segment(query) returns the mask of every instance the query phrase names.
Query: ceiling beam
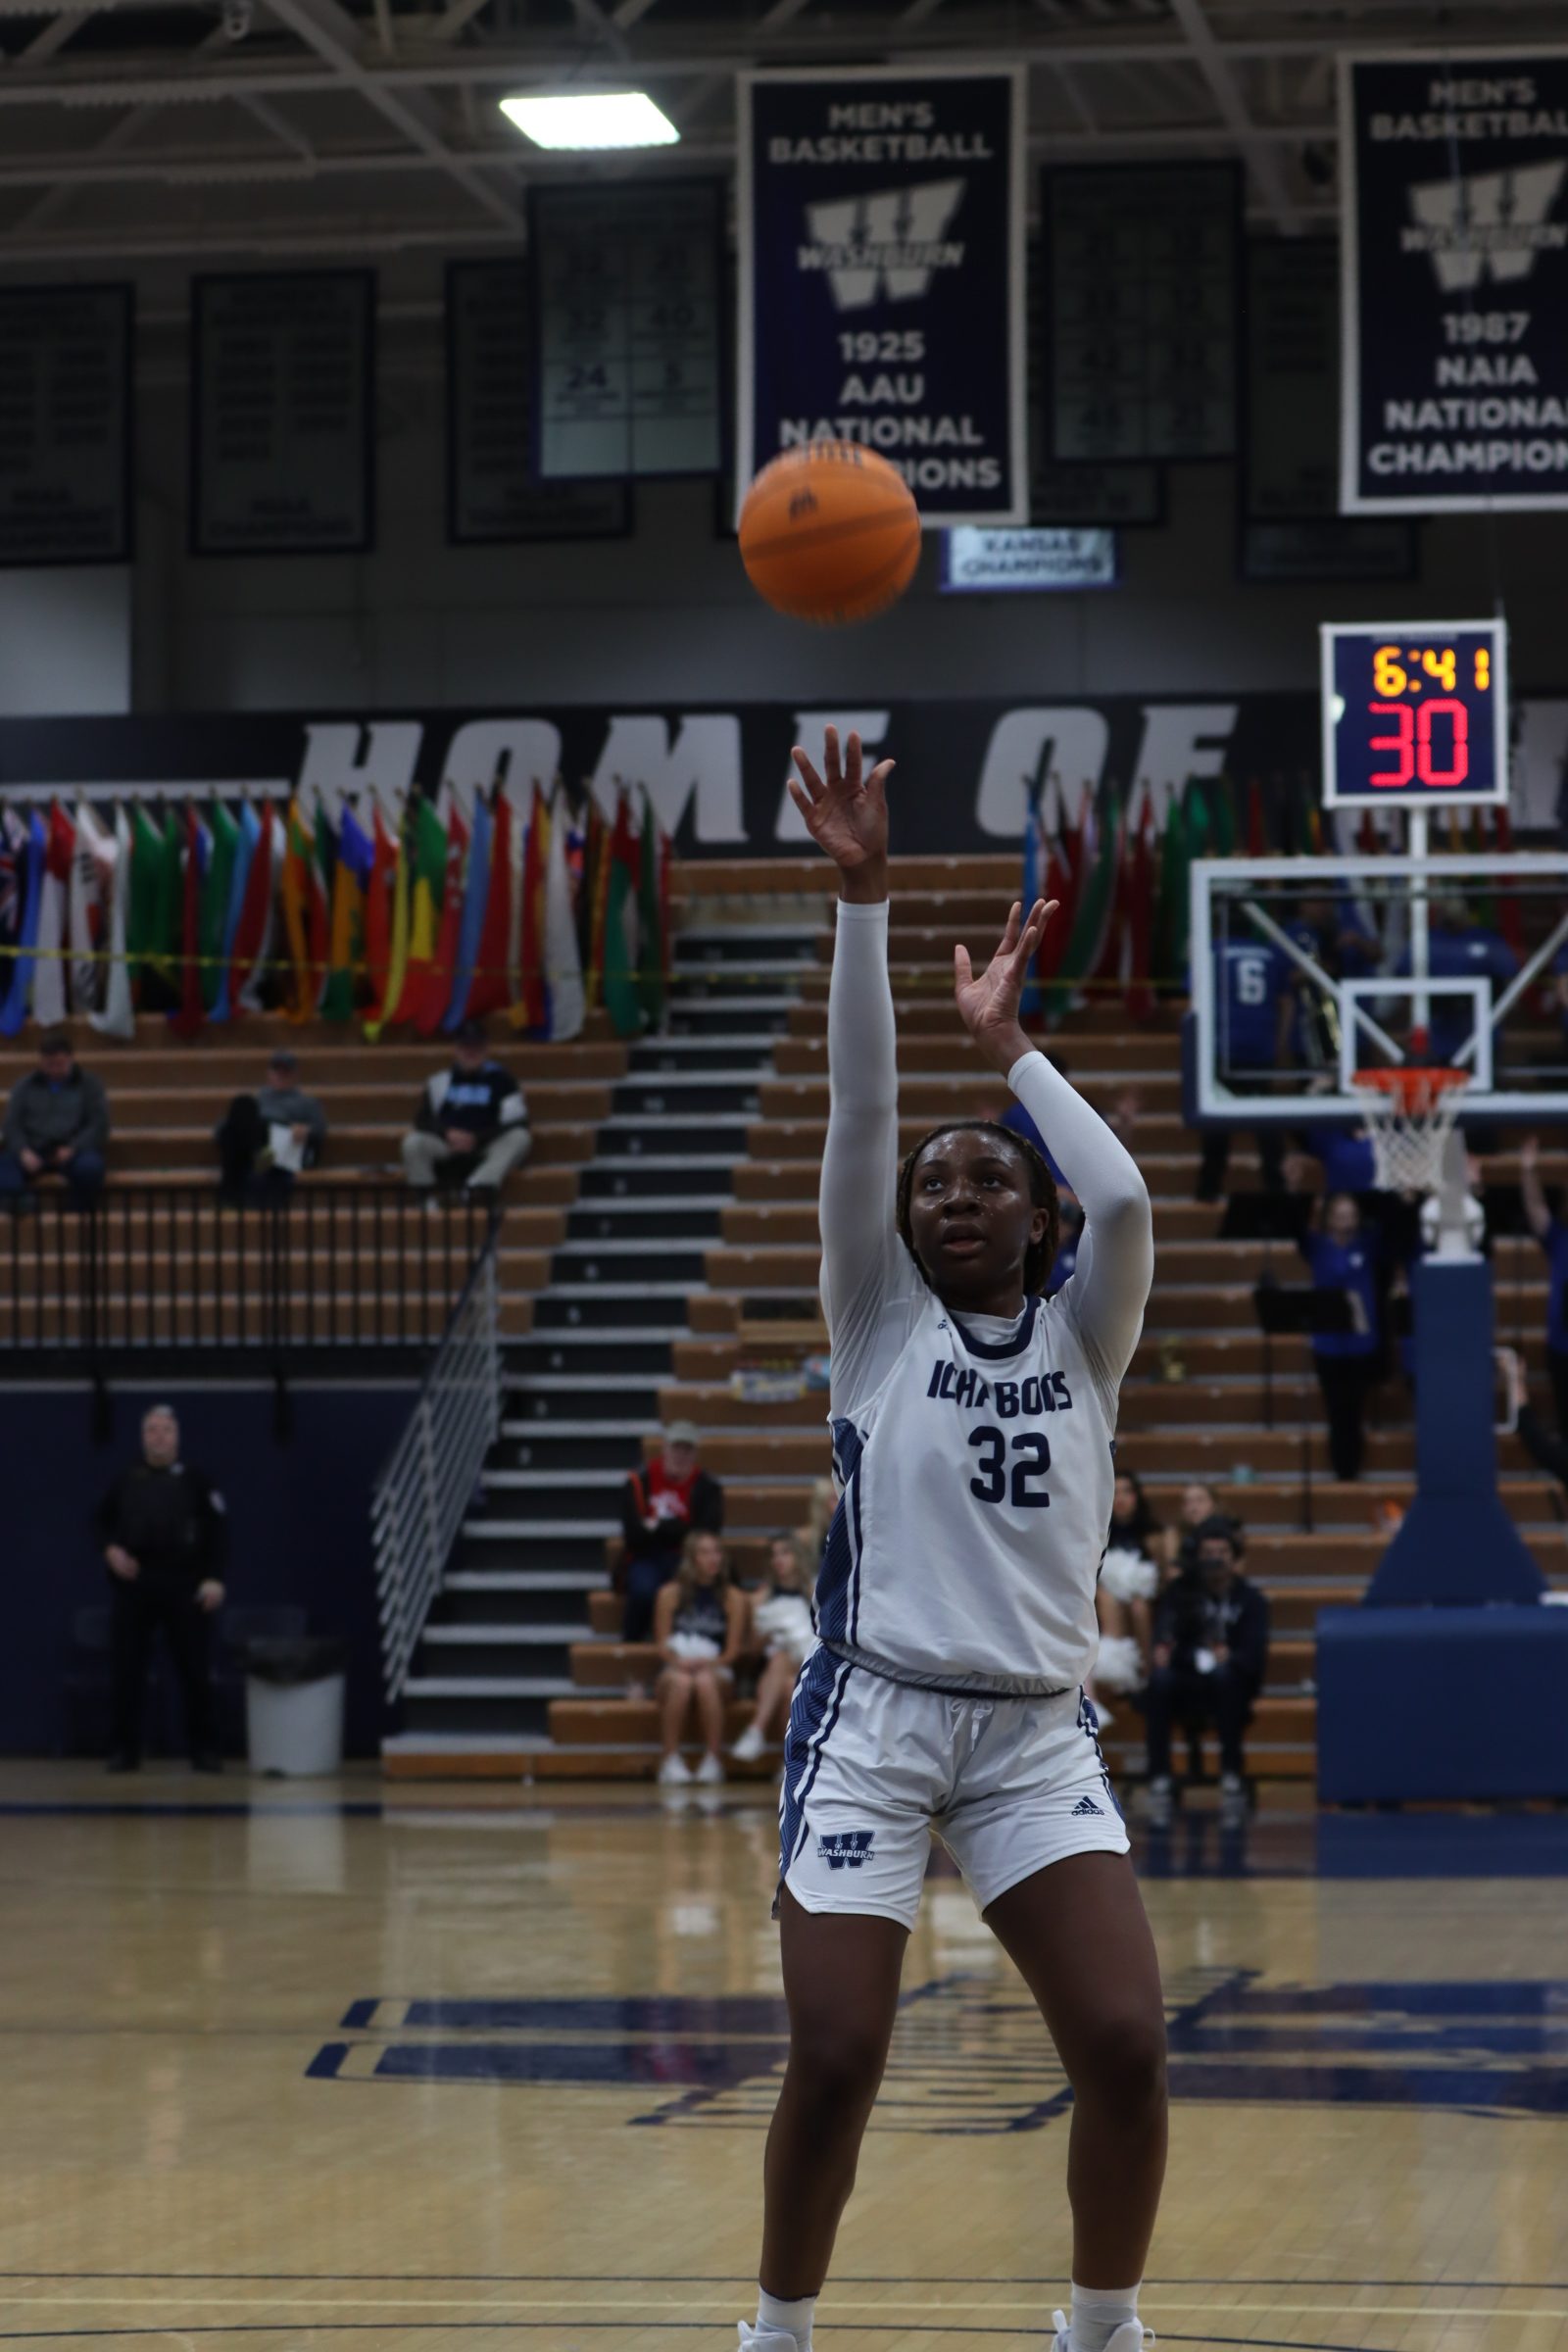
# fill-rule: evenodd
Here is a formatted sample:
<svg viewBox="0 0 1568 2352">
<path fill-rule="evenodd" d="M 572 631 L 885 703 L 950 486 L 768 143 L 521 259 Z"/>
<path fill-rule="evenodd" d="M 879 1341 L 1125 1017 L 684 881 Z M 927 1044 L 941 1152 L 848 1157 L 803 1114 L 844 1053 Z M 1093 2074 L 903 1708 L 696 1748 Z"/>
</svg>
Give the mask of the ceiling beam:
<svg viewBox="0 0 1568 2352">
<path fill-rule="evenodd" d="M 511 196 L 497 191 L 447 145 L 435 124 L 429 100 L 422 90 L 391 87 L 387 75 L 370 73 L 359 59 L 359 25 L 334 0 L 267 0 L 271 14 L 332 68 L 340 85 L 360 95 L 414 146 L 439 164 L 450 178 L 487 215 L 512 230 L 517 227 L 516 208 Z"/>
<path fill-rule="evenodd" d="M 1195 61 L 1226 123 L 1236 139 L 1261 197 L 1278 229 L 1285 235 L 1298 235 L 1301 224 L 1281 157 L 1258 138 L 1229 56 L 1223 51 L 1203 11 L 1202 0 L 1167 0 L 1173 16 L 1186 36 Z"/>
</svg>

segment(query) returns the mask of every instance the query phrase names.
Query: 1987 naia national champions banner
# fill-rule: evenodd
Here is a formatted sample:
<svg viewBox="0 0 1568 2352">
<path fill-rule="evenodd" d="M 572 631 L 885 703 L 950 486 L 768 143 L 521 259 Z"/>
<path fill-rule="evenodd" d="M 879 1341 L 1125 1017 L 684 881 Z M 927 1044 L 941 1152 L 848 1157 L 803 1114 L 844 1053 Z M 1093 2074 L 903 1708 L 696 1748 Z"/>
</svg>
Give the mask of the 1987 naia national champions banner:
<svg viewBox="0 0 1568 2352">
<path fill-rule="evenodd" d="M 1568 50 L 1341 58 L 1343 347 L 1342 510 L 1349 514 L 1568 507 Z"/>
<path fill-rule="evenodd" d="M 1024 369 L 1024 97 L 1022 69 L 907 69 L 740 75 L 738 481 L 742 495 L 757 470 L 783 450 L 827 437 L 863 443 L 902 468 L 928 522 L 1003 523 L 1028 520 Z"/>
</svg>

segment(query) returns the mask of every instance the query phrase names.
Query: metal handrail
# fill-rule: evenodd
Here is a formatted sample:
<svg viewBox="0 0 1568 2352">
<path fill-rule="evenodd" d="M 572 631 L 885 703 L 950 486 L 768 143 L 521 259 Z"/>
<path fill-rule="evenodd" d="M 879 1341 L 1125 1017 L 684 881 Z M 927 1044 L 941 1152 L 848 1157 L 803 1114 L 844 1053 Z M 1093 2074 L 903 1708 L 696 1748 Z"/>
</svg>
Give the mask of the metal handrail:
<svg viewBox="0 0 1568 2352">
<path fill-rule="evenodd" d="M 90 1208 L 77 1209 L 64 1191 L 50 1187 L 23 1202 L 23 1215 L 0 1215 L 0 1352 L 64 1356 L 97 1370 L 116 1360 L 167 1352 L 258 1355 L 277 1367 L 316 1351 L 424 1349 L 439 1341 L 490 1227 L 492 1208 L 462 1191 L 433 1215 L 429 1197 L 400 1185 L 308 1179 L 284 1199 L 235 1203 L 210 1186 L 108 1186 Z"/>
<path fill-rule="evenodd" d="M 495 1234 L 491 1232 L 459 1300 L 402 1435 L 372 1486 L 370 1508 L 386 1697 L 390 1703 L 400 1696 L 429 1610 L 441 1588 L 446 1563 L 501 1426 L 502 1383 Z"/>
</svg>

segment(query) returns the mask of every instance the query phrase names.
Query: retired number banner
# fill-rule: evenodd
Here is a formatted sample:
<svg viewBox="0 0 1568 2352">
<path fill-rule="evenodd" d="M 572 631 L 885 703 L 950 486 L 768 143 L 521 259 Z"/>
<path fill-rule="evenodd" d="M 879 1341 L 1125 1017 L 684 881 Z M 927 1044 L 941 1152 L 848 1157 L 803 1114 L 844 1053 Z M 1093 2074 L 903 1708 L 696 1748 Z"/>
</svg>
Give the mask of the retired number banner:
<svg viewBox="0 0 1568 2352">
<path fill-rule="evenodd" d="M 1381 514 L 1568 507 L 1568 50 L 1341 58 L 1343 406 L 1341 508 L 1344 513 Z"/>
<path fill-rule="evenodd" d="M 1029 513 L 1025 421 L 1024 136 L 1022 69 L 908 69 L 740 75 L 740 292 L 736 479 L 743 493 L 758 469 L 782 451 L 825 438 L 859 442 L 901 467 L 929 524 L 1024 522 Z"/>
</svg>

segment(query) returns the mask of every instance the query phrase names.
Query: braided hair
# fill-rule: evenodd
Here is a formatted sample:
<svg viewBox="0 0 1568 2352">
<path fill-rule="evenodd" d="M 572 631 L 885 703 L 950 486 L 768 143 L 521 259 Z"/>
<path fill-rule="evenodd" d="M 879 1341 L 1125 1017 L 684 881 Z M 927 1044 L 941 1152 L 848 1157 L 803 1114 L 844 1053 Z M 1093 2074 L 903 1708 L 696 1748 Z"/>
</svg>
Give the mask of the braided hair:
<svg viewBox="0 0 1568 2352">
<path fill-rule="evenodd" d="M 906 1155 L 899 1171 L 895 1226 L 922 1278 L 930 1288 L 930 1277 L 915 1249 L 910 1222 L 910 1206 L 915 1169 L 924 1151 L 938 1138 L 955 1132 L 976 1132 L 1004 1140 L 1023 1163 L 1029 1182 L 1031 1204 L 1048 1212 L 1045 1236 L 1027 1246 L 1023 1265 L 1023 1287 L 1025 1298 L 1042 1293 L 1057 1252 L 1060 1218 L 1057 1186 L 1042 1154 L 1027 1138 L 994 1120 L 962 1119 L 941 1123 L 922 1136 Z"/>
</svg>

